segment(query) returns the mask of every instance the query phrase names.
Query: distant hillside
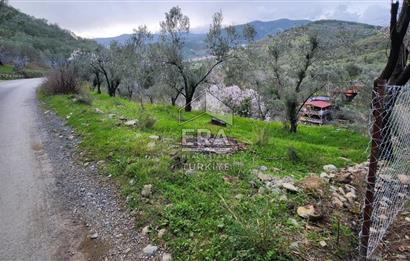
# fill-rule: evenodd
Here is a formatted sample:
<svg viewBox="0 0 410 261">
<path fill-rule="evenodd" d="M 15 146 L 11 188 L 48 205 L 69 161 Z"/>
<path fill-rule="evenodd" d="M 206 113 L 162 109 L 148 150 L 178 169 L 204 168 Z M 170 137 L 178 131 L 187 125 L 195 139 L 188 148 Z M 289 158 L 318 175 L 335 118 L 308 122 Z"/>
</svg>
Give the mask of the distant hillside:
<svg viewBox="0 0 410 261">
<path fill-rule="evenodd" d="M 82 39 L 76 36 L 70 31 L 62 29 L 57 25 L 48 23 L 45 19 L 39 19 L 25 14 L 10 6 L 0 4 L 0 61 L 5 64 L 10 64 L 23 62 L 46 66 L 50 64 L 50 60 L 59 57 L 67 57 L 76 49 L 83 48 L 81 49 L 93 48 L 97 46 L 95 42 L 91 40 Z"/>
<path fill-rule="evenodd" d="M 324 52 L 328 53 L 327 57 L 333 61 L 337 60 L 352 61 L 360 61 L 359 65 L 365 66 L 376 63 L 383 63 L 386 57 L 385 53 L 388 46 L 388 42 L 387 35 L 383 27 L 359 23 L 334 20 L 320 20 L 298 27 L 287 30 L 278 34 L 273 38 L 265 38 L 258 42 L 259 46 L 269 45 L 273 39 L 285 43 L 292 42 L 296 42 L 307 35 L 316 35 Z"/>
<path fill-rule="evenodd" d="M 270 35 L 274 35 L 287 29 L 305 25 L 311 21 L 307 20 L 298 20 L 281 19 L 277 20 L 264 22 L 262 21 L 256 21 L 250 22 L 255 28 L 257 32 L 256 41 L 262 39 Z M 186 48 L 185 52 L 187 57 L 195 57 L 207 55 L 206 50 L 206 43 L 205 45 L 206 33 L 189 33 L 186 37 Z M 106 38 L 99 38 L 93 39 L 98 43 L 107 47 L 112 41 L 116 41 L 120 43 L 124 43 L 130 39 L 131 34 L 124 34 L 116 37 Z M 243 30 L 244 24 L 234 26 L 239 33 Z M 153 42 L 157 42 L 159 39 L 159 34 L 154 34 Z"/>
</svg>

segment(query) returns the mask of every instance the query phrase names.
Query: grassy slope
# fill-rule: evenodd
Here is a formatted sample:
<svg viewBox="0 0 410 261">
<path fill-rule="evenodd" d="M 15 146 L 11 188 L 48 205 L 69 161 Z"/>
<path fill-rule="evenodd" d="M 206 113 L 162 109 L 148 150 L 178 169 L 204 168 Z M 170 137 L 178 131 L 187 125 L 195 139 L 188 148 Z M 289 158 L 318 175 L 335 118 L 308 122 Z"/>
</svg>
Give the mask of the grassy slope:
<svg viewBox="0 0 410 261">
<path fill-rule="evenodd" d="M 299 134 L 289 135 L 279 123 L 270 123 L 236 117 L 233 126 L 225 129 L 227 135 L 248 143 L 246 150 L 227 157 L 195 154 L 182 154 L 188 159 L 188 163 L 229 163 L 229 169 L 225 171 L 196 170 L 194 174 L 187 174 L 184 169 L 170 170 L 174 162 L 171 155 L 178 151 L 182 128 L 210 128 L 215 134 L 221 128 L 209 124 L 209 118 L 205 116 L 182 126 L 178 122 L 179 116 L 177 108 L 161 105 L 148 105 L 145 111 L 141 111 L 137 104 L 120 98 L 110 98 L 104 95 L 93 95 L 93 106 L 79 105 L 66 96 L 43 97 L 44 101 L 62 117 L 68 117 L 68 123 L 74 127 L 83 138 L 81 148 L 87 152 L 86 157 L 92 160 L 105 160 L 107 164 L 104 170 L 116 178 L 123 186 L 124 193 L 140 227 L 150 224 L 152 229 L 166 228 L 167 232 L 164 238 L 158 239 L 155 232 L 151 233 L 152 239 L 170 249 L 176 260 L 285 260 L 298 258 L 290 253 L 288 243 L 297 239 L 306 238 L 315 247 L 321 239 L 326 239 L 329 244 L 328 256 L 338 259 L 341 247 L 349 249 L 349 243 L 336 248 L 332 246 L 334 231 L 320 234 L 302 229 L 303 222 L 295 214 L 295 207 L 309 200 L 303 193 L 289 194 L 287 200 L 281 202 L 278 195 L 270 193 L 259 195 L 253 184 L 259 185 L 250 170 L 265 164 L 272 175 L 293 176 L 298 179 L 304 177 L 310 172 L 318 173 L 324 164 L 332 163 L 341 166 L 347 163 L 338 157 L 346 157 L 357 163 L 365 159 L 366 138 L 347 130 L 330 127 L 316 127 L 300 126 Z M 156 118 L 157 122 L 151 129 L 131 128 L 118 124 L 119 120 L 108 117 L 109 112 L 130 119 L 142 119 L 148 114 Z M 264 146 L 251 145 L 257 140 L 258 134 L 262 128 L 268 128 L 270 135 L 268 144 Z M 150 200 L 141 198 L 140 193 L 144 184 L 152 184 L 154 193 Z M 300 159 L 300 162 L 292 162 L 287 155 L 289 147 L 294 147 Z M 163 141 L 155 141 L 156 146 L 147 145 L 153 141 L 148 137 L 153 134 L 161 136 Z M 224 174 L 239 178 L 232 183 L 223 182 Z M 350 232 L 347 228 L 343 236 L 351 243 Z M 183 113 L 182 117 L 187 119 L 198 113 Z M 289 218 L 298 219 L 299 225 L 289 222 Z M 96 112 L 95 108 L 102 110 L 103 114 Z M 242 195 L 243 199 L 236 199 L 238 194 Z M 273 172 L 273 167 L 281 169 Z"/>
</svg>

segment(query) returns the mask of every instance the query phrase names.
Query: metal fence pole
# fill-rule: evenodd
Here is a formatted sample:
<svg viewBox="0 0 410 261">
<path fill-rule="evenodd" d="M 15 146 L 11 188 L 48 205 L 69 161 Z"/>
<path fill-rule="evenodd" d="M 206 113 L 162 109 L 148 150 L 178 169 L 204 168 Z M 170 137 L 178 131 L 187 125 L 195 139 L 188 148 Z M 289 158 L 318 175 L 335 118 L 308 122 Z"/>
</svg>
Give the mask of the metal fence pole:
<svg viewBox="0 0 410 261">
<path fill-rule="evenodd" d="M 373 112 L 374 121 L 372 131 L 371 153 L 370 155 L 369 170 L 367 178 L 367 188 L 365 198 L 363 214 L 363 222 L 361 232 L 360 247 L 359 251 L 361 260 L 367 260 L 367 251 L 368 247 L 372 212 L 373 212 L 374 190 L 376 180 L 376 176 L 378 164 L 378 159 L 379 149 L 381 138 L 381 133 L 383 121 L 383 110 L 384 90 L 386 85 L 386 81 L 378 79 L 374 83 L 372 106 Z"/>
</svg>

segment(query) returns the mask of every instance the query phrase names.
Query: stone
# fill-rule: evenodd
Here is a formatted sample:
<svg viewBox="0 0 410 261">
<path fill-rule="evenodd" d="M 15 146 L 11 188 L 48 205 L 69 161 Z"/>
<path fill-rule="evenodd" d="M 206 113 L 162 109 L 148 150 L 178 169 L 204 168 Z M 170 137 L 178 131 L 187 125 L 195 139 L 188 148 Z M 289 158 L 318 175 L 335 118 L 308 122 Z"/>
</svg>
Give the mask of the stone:
<svg viewBox="0 0 410 261">
<path fill-rule="evenodd" d="M 410 185 L 410 176 L 401 174 L 397 175 L 397 177 L 402 184 L 405 185 Z"/>
<path fill-rule="evenodd" d="M 158 233 L 158 238 L 161 238 L 159 239 L 163 238 L 163 237 L 167 231 L 167 230 L 163 228 L 164 229 L 160 229 Z"/>
<path fill-rule="evenodd" d="M 355 194 L 351 192 L 349 192 L 345 194 L 345 197 L 348 199 L 352 199 L 353 200 L 357 198 Z"/>
<path fill-rule="evenodd" d="M 337 167 L 335 165 L 329 164 L 324 166 L 323 165 L 323 170 L 328 173 L 335 172 L 337 171 Z"/>
<path fill-rule="evenodd" d="M 150 227 L 149 226 L 145 226 L 142 230 L 142 232 L 141 230 L 142 235 L 147 235 L 149 233 Z"/>
<path fill-rule="evenodd" d="M 161 138 L 159 136 L 155 135 L 150 135 L 149 138 L 153 140 L 158 140 Z"/>
<path fill-rule="evenodd" d="M 108 114 L 108 118 L 113 119 L 111 118 L 115 118 L 116 115 L 114 114 Z"/>
<path fill-rule="evenodd" d="M 350 183 L 352 180 L 352 174 L 349 172 L 343 172 L 341 173 L 336 174 L 334 180 L 340 183 Z"/>
<path fill-rule="evenodd" d="M 138 120 L 134 119 L 136 120 L 129 120 L 124 123 L 125 126 L 135 126 L 138 122 Z"/>
<path fill-rule="evenodd" d="M 143 248 L 143 253 L 150 256 L 155 254 L 158 249 L 158 247 L 154 245 L 148 244 L 147 246 Z"/>
<path fill-rule="evenodd" d="M 320 174 L 320 178 L 325 179 L 329 179 L 330 178 L 326 172 L 321 172 Z"/>
<path fill-rule="evenodd" d="M 294 226 L 299 226 L 299 224 L 296 219 L 292 218 L 289 218 L 288 221 L 290 223 Z"/>
<path fill-rule="evenodd" d="M 267 171 L 269 169 L 265 166 L 261 166 L 260 165 L 259 170 L 263 171 Z"/>
<path fill-rule="evenodd" d="M 326 247 L 327 245 L 327 243 L 326 242 L 322 240 L 322 241 L 319 242 L 319 245 L 322 247 Z"/>
<path fill-rule="evenodd" d="M 405 221 L 410 222 L 410 217 L 405 217 Z"/>
<path fill-rule="evenodd" d="M 343 202 L 337 197 L 332 197 L 332 204 L 334 207 L 341 208 L 343 207 Z"/>
<path fill-rule="evenodd" d="M 274 179 L 275 178 L 269 175 L 265 174 L 262 174 L 264 173 L 258 171 L 255 175 L 256 177 L 262 181 L 270 181 Z"/>
<path fill-rule="evenodd" d="M 141 195 L 144 197 L 149 198 L 152 194 L 152 185 L 150 184 L 146 185 L 144 185 L 142 192 L 141 190 Z"/>
<path fill-rule="evenodd" d="M 304 189 L 304 190 L 314 192 L 320 190 L 324 184 L 322 179 L 316 176 L 309 176 L 300 182 L 298 185 Z"/>
<path fill-rule="evenodd" d="M 317 220 L 321 218 L 322 216 L 322 214 L 312 205 L 305 205 L 307 206 L 302 206 L 297 208 L 297 213 L 300 217 L 311 220 Z"/>
<path fill-rule="evenodd" d="M 104 113 L 101 109 L 97 108 L 95 108 L 96 113 L 102 114 L 103 113 Z"/>
<path fill-rule="evenodd" d="M 284 183 L 283 182 L 282 187 L 291 192 L 298 192 L 298 188 L 292 184 L 290 183 Z"/>
<path fill-rule="evenodd" d="M 161 261 L 172 261 L 172 258 L 171 254 L 168 253 L 164 253 L 162 256 Z"/>
<path fill-rule="evenodd" d="M 290 250 L 291 249 L 297 249 L 299 246 L 299 242 L 297 241 L 293 242 L 289 245 Z"/>
<path fill-rule="evenodd" d="M 286 195 L 284 194 L 279 197 L 279 201 L 287 201 L 288 199 Z"/>
<path fill-rule="evenodd" d="M 266 188 L 264 187 L 260 187 L 258 190 L 258 194 L 262 195 L 265 194 L 266 190 Z"/>
<path fill-rule="evenodd" d="M 98 233 L 93 233 L 95 234 L 90 235 L 90 239 L 97 239 L 98 237 Z"/>
<path fill-rule="evenodd" d="M 155 142 L 150 142 L 147 144 L 147 148 L 150 149 L 156 148 L 154 147 L 156 146 Z"/>
<path fill-rule="evenodd" d="M 240 200 L 244 197 L 243 196 L 242 194 L 237 194 L 236 196 L 235 194 L 235 199 Z"/>
</svg>

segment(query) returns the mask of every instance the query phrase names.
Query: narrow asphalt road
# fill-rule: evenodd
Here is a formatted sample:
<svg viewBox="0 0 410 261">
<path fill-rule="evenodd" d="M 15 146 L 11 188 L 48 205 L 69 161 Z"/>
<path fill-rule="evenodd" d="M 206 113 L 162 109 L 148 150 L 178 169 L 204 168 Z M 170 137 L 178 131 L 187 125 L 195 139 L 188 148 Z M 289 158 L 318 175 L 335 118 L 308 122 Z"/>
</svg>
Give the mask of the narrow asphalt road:
<svg viewBox="0 0 410 261">
<path fill-rule="evenodd" d="M 8 261 L 17 260 L 21 261 L 30 260 L 55 260 L 54 255 L 57 247 L 57 212 L 52 206 L 49 195 L 53 181 L 50 165 L 39 157 L 42 149 L 42 145 L 39 139 L 39 133 L 36 121 L 36 112 L 37 108 L 35 92 L 42 79 L 29 79 L 0 82 L 0 260 Z"/>
</svg>

